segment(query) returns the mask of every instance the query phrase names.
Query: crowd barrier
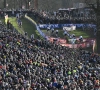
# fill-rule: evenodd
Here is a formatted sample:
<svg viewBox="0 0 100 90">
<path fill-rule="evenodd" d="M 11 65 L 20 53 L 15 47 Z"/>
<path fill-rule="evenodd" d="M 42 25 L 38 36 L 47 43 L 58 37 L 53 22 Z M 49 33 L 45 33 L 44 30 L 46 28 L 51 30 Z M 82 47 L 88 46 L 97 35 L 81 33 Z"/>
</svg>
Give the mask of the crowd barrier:
<svg viewBox="0 0 100 90">
<path fill-rule="evenodd" d="M 87 27 L 96 28 L 96 25 L 94 24 L 39 24 L 39 28 L 44 29 L 46 29 L 48 27 L 56 28 L 60 28 L 67 27 L 76 26 L 76 28 L 82 28 Z"/>
</svg>

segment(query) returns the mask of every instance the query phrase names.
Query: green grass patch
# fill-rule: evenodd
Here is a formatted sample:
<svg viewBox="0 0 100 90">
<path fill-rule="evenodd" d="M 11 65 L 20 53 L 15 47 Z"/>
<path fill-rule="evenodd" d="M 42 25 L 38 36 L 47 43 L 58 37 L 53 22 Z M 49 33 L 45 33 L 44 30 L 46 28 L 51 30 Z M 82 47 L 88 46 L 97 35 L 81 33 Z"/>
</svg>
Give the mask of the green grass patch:
<svg viewBox="0 0 100 90">
<path fill-rule="evenodd" d="M 34 37 L 37 38 L 38 36 L 36 30 L 37 32 L 35 25 L 34 26 L 31 22 L 24 18 L 22 18 L 22 26 L 25 32 L 27 32 L 29 37 L 32 35 L 30 34 L 34 34 Z"/>
<path fill-rule="evenodd" d="M 71 34 L 75 34 L 76 37 L 83 36 L 83 38 L 95 38 L 94 34 L 93 36 L 93 31 L 84 31 L 80 29 L 78 29 L 76 30 L 68 32 Z M 63 36 L 64 31 L 60 29 L 59 30 L 58 37 L 63 38 L 64 38 L 64 34 Z M 49 33 L 51 33 L 46 31 L 48 30 L 42 30 L 45 34 L 50 35 Z"/>
<path fill-rule="evenodd" d="M 10 22 L 19 33 L 24 34 L 24 30 L 22 26 L 22 28 L 20 28 L 17 22 L 16 17 L 9 17 Z"/>
<path fill-rule="evenodd" d="M 66 39 L 68 42 L 69 37 L 67 35 L 66 37 L 63 35 L 64 31 L 62 30 L 57 29 L 59 30 L 58 37 L 63 38 L 61 39 Z M 55 34 L 51 35 L 53 34 L 51 32 L 47 32 L 47 30 L 41 30 L 48 36 L 56 37 L 55 36 Z"/>
<path fill-rule="evenodd" d="M 35 38 L 38 38 L 38 39 L 43 39 L 43 37 L 41 36 L 37 30 L 36 25 L 38 24 L 31 17 L 25 16 L 26 19 L 26 21 L 24 21 L 24 24 L 27 21 L 27 22 L 30 22 L 28 23 L 29 24 L 28 26 L 29 26 L 30 30 L 26 29 L 26 30 L 28 30 L 27 32 L 28 32 L 29 36 L 32 34 L 34 34 Z M 35 26 L 33 28 L 30 28 L 31 26 Z M 27 24 L 25 26 L 27 26 Z M 24 27 L 27 28 L 27 27 Z M 31 26 L 30 25 L 31 25 Z"/>
<path fill-rule="evenodd" d="M 59 30 L 58 37 L 63 38 L 64 38 L 63 31 L 64 30 Z M 50 32 L 46 30 L 42 30 L 46 35 L 51 36 L 52 35 L 51 32 Z"/>
<path fill-rule="evenodd" d="M 80 35 L 84 37 L 82 38 L 94 38 L 93 31 L 88 30 L 84 31 L 82 29 L 78 29 L 76 30 L 68 32 L 71 34 L 75 34 L 77 38 L 78 37 L 80 36 Z"/>
<path fill-rule="evenodd" d="M 37 38 L 41 38 L 42 40 L 42 38 L 37 30 L 35 25 L 33 24 L 28 20 L 24 18 L 21 18 L 22 22 L 22 27 L 20 28 L 16 20 L 16 17 L 9 17 L 9 19 L 11 23 L 14 27 L 19 33 L 24 34 L 25 31 L 26 33 L 27 31 L 29 38 L 31 34 L 34 34 L 34 37 Z M 4 23 L 5 23 L 5 19 L 4 18 L 0 18 L 0 20 Z"/>
</svg>

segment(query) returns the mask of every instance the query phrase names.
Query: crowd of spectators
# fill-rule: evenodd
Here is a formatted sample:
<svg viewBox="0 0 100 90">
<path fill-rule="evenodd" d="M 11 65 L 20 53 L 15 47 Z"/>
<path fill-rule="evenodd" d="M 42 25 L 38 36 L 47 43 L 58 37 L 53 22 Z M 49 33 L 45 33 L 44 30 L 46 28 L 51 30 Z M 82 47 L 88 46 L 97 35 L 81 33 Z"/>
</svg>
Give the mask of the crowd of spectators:
<svg viewBox="0 0 100 90">
<path fill-rule="evenodd" d="M 97 54 L 87 51 L 80 49 L 70 49 L 70 48 L 58 45 L 57 45 L 46 40 L 35 39 L 31 39 L 27 38 L 27 34 L 23 35 L 19 34 L 15 29 L 7 29 L 1 22 L 0 25 L 0 90 L 100 90 L 100 56 Z"/>
<path fill-rule="evenodd" d="M 88 11 L 88 15 L 87 13 L 86 15 L 87 10 L 86 12 L 83 8 L 82 13 L 78 11 L 80 10 L 76 9 L 68 10 L 67 9 L 55 11 L 50 11 L 52 12 L 41 10 L 36 11 L 33 9 L 31 10 L 26 11 L 28 10 L 25 11 L 21 10 L 14 10 L 16 11 L 13 10 L 9 11 L 0 11 L 0 17 L 3 17 L 4 15 L 4 13 L 6 13 L 10 16 L 12 16 L 12 14 L 13 12 L 14 11 L 14 15 L 17 15 L 15 14 L 22 12 L 20 13 L 26 14 L 26 13 L 30 16 L 36 17 L 34 18 L 38 20 L 36 21 L 40 24 L 67 24 L 65 23 L 70 24 L 71 23 L 75 24 L 78 23 L 76 24 L 83 23 L 95 23 L 96 21 L 96 17 L 94 13 L 92 11 L 92 13 Z"/>
<path fill-rule="evenodd" d="M 78 13 L 78 11 L 74 10 L 70 11 L 66 10 L 57 10 L 59 11 L 51 12 L 44 11 L 40 11 L 36 12 L 38 11 L 33 11 L 33 16 L 36 18 L 34 19 L 38 18 L 38 23 L 41 24 L 67 24 L 65 23 L 70 24 L 71 23 L 75 24 L 78 23 L 76 24 L 85 23 L 95 23 L 96 19 L 94 14 L 92 13 L 93 14 L 88 14 L 86 17 L 86 13 L 84 17 L 84 13 Z"/>
</svg>

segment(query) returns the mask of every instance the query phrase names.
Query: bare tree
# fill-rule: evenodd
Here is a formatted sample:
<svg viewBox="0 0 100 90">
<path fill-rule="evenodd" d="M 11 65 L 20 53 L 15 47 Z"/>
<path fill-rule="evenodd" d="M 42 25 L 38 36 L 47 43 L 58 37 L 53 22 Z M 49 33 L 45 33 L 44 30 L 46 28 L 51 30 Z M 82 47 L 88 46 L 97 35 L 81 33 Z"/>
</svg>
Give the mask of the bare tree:
<svg viewBox="0 0 100 90">
<path fill-rule="evenodd" d="M 4 0 L 4 8 L 6 8 L 6 4 L 7 0 Z"/>
<path fill-rule="evenodd" d="M 62 1 L 60 0 L 54 1 L 56 0 L 38 0 L 38 5 L 39 3 L 38 7 L 39 5 L 39 9 L 50 11 L 57 10 L 61 7 L 62 3 Z"/>
<path fill-rule="evenodd" d="M 97 31 L 96 38 L 97 52 L 98 53 L 100 54 L 100 0 L 93 0 L 92 4 L 91 1 L 92 0 L 85 0 L 86 4 L 88 4 L 90 7 L 91 8 L 93 9 L 96 15 L 96 23 Z"/>
<path fill-rule="evenodd" d="M 30 1 L 31 3 L 31 0 L 24 0 L 26 5 L 26 7 L 28 10 L 30 6 L 29 3 Z"/>
<path fill-rule="evenodd" d="M 34 9 L 37 10 L 38 8 L 38 0 L 34 0 Z"/>
</svg>

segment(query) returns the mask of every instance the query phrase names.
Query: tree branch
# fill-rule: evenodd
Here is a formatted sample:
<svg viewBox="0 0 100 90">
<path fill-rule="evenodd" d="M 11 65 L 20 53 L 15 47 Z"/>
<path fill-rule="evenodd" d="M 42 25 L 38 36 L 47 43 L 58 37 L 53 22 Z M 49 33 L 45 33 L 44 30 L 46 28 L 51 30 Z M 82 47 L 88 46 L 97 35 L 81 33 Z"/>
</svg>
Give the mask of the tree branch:
<svg viewBox="0 0 100 90">
<path fill-rule="evenodd" d="M 91 8 L 95 11 L 97 11 L 97 9 L 94 4 L 91 4 Z"/>
<path fill-rule="evenodd" d="M 86 5 L 87 5 L 96 12 L 98 11 L 98 8 L 95 7 L 95 3 L 91 4 L 91 2 L 90 4 L 91 0 L 85 0 Z M 96 2 L 96 4 L 97 4 L 97 3 Z"/>
</svg>

